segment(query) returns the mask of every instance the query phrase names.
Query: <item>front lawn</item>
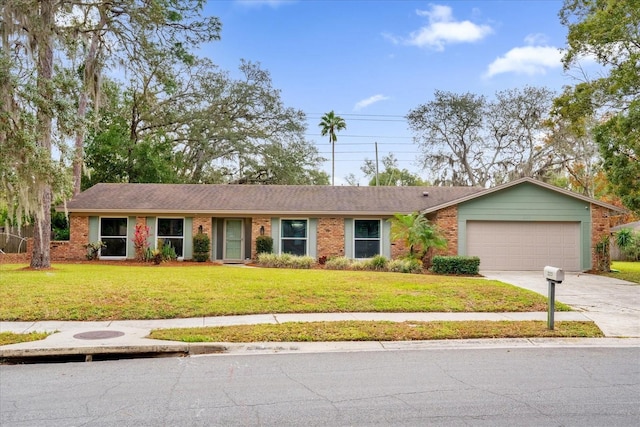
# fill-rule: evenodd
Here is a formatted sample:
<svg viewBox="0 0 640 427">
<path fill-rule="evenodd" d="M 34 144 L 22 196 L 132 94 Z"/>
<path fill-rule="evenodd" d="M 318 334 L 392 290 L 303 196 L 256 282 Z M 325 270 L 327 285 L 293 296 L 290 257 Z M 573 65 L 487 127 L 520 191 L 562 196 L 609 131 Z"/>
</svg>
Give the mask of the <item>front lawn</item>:
<svg viewBox="0 0 640 427">
<path fill-rule="evenodd" d="M 610 267 L 617 272 L 606 273 L 606 275 L 612 277 L 640 284 L 640 262 L 635 262 L 613 261 Z"/>
<path fill-rule="evenodd" d="M 60 263 L 49 270 L 37 271 L 24 269 L 24 265 L 0 265 L 0 321 L 153 319 L 267 313 L 365 312 L 523 312 L 548 310 L 546 297 L 505 283 L 478 278 L 353 271 L 302 270 L 246 268 L 185 263 L 181 265 L 112 265 L 88 263 L 76 264 Z M 556 302 L 556 311 L 569 311 L 569 307 Z"/>
</svg>

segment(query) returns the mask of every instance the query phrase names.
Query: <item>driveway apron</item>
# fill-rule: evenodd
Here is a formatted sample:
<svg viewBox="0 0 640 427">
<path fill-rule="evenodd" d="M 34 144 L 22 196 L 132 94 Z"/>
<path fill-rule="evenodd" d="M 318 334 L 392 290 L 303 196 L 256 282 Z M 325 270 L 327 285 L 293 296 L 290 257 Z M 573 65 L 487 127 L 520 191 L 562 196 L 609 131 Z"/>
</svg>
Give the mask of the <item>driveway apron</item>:
<svg viewBox="0 0 640 427">
<path fill-rule="evenodd" d="M 565 279 L 561 284 L 557 284 L 555 288 L 556 301 L 562 302 L 583 313 L 597 324 L 607 337 L 640 337 L 640 285 L 610 277 L 581 273 L 565 273 Z M 486 278 L 504 282 L 548 296 L 548 285 L 542 271 L 480 271 Z"/>
</svg>

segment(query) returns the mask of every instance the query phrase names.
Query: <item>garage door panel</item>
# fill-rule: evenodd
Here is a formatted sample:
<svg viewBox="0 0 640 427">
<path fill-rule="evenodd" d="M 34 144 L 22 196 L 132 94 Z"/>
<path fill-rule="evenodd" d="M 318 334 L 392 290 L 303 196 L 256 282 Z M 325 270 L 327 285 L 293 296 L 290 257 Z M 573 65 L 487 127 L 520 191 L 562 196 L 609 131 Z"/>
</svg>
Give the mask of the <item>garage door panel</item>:
<svg viewBox="0 0 640 427">
<path fill-rule="evenodd" d="M 576 222 L 562 222 L 470 221 L 467 224 L 467 254 L 471 256 L 478 256 L 481 260 L 480 268 L 487 270 L 541 270 L 546 265 L 558 266 L 568 271 L 580 271 L 580 224 Z"/>
</svg>

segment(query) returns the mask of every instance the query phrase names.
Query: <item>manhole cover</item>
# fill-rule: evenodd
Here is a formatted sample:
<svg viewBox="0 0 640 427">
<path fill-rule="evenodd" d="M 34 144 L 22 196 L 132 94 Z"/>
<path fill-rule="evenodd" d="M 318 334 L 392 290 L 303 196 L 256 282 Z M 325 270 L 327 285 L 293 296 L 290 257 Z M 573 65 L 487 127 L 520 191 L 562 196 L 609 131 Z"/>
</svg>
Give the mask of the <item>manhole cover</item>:
<svg viewBox="0 0 640 427">
<path fill-rule="evenodd" d="M 101 331 L 94 331 L 79 333 L 72 336 L 77 339 L 93 340 L 102 339 L 106 339 L 119 337 L 124 335 L 124 332 L 116 331 L 108 331 L 105 330 Z"/>
</svg>

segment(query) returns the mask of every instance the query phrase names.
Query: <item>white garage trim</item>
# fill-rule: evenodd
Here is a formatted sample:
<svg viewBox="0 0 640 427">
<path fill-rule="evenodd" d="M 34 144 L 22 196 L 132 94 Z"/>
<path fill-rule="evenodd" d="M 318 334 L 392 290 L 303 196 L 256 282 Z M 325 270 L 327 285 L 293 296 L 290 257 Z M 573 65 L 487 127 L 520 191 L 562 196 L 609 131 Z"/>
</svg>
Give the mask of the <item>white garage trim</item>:
<svg viewBox="0 0 640 427">
<path fill-rule="evenodd" d="M 567 271 L 580 271 L 580 222 L 531 222 L 509 221 L 467 221 L 467 255 L 481 257 L 480 270 L 542 270 L 545 265 L 560 267 Z"/>
</svg>

